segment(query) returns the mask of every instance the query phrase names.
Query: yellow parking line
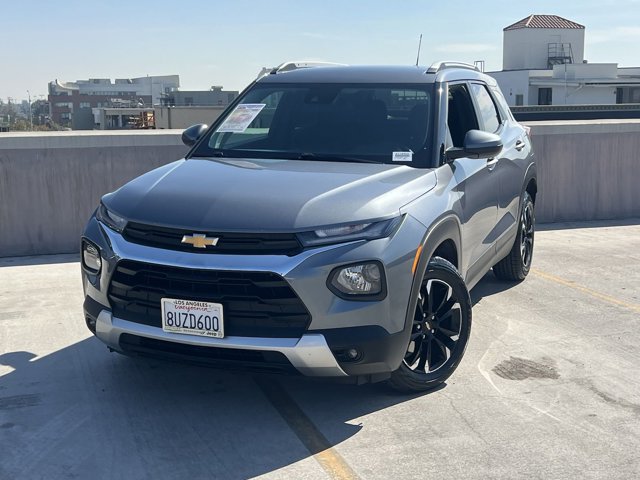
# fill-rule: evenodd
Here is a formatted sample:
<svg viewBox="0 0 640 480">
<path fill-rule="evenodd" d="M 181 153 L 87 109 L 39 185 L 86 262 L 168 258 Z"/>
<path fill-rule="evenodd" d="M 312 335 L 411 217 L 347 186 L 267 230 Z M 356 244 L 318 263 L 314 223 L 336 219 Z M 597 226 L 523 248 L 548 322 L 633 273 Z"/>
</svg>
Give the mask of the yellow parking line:
<svg viewBox="0 0 640 480">
<path fill-rule="evenodd" d="M 545 279 L 562 285 L 587 294 L 595 298 L 602 300 L 611 304 L 623 307 L 631 310 L 640 313 L 640 304 L 625 301 L 612 296 L 588 288 L 574 282 L 537 269 L 532 269 L 531 272 Z"/>
<path fill-rule="evenodd" d="M 303 444 L 329 476 L 332 480 L 358 480 L 358 476 L 339 453 L 333 448 L 331 444 L 277 381 L 256 376 L 254 380 L 270 402 L 279 413 Z"/>
</svg>

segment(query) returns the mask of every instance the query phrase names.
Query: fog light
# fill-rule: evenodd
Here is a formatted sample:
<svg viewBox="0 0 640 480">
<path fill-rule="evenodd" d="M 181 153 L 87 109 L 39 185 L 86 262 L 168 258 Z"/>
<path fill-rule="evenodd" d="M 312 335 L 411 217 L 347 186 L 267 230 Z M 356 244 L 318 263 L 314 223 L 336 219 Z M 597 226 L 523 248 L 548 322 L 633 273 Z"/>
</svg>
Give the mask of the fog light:
<svg viewBox="0 0 640 480">
<path fill-rule="evenodd" d="M 86 324 L 88 328 L 91 332 L 95 334 L 96 332 L 96 319 L 93 318 L 87 315 L 85 318 Z"/>
<path fill-rule="evenodd" d="M 357 362 L 363 359 L 364 353 L 356 347 L 349 347 L 345 348 L 336 349 L 332 350 L 336 358 L 340 362 Z"/>
<path fill-rule="evenodd" d="M 333 271 L 330 277 L 329 285 L 335 293 L 338 292 L 339 296 L 375 296 L 383 293 L 384 285 L 382 266 L 377 262 L 367 262 L 369 263 L 355 264 L 339 268 Z"/>
<path fill-rule="evenodd" d="M 100 272 L 101 266 L 101 259 L 99 249 L 95 245 L 83 240 L 82 249 L 83 266 L 90 272 L 96 274 Z"/>
<path fill-rule="evenodd" d="M 359 353 L 357 349 L 353 348 L 351 348 L 346 351 L 346 353 L 347 357 L 351 360 L 354 360 L 358 358 L 359 357 Z"/>
</svg>

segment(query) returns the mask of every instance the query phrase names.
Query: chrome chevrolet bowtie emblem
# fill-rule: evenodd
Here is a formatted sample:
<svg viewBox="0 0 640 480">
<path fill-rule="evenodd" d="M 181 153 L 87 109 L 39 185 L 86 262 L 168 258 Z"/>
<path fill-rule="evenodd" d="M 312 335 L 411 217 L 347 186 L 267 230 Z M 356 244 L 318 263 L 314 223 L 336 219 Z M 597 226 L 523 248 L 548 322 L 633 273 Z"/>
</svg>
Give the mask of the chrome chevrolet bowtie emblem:
<svg viewBox="0 0 640 480">
<path fill-rule="evenodd" d="M 185 244 L 189 244 L 196 248 L 205 248 L 208 246 L 216 246 L 219 240 L 219 237 L 207 237 L 206 234 L 198 234 L 194 233 L 193 235 L 184 235 L 181 242 Z"/>
</svg>

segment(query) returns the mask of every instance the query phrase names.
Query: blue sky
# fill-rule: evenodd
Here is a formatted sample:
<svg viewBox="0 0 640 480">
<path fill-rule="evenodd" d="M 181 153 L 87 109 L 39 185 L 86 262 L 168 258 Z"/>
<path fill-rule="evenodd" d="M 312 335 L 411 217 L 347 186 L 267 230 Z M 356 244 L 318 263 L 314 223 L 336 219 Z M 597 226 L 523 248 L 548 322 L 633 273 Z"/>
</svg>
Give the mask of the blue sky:
<svg viewBox="0 0 640 480">
<path fill-rule="evenodd" d="M 409 0 L 385 1 L 232 0 L 200 1 L 128 0 L 95 1 L 89 0 L 3 0 L 0 9 L 2 46 L 0 50 L 0 98 L 6 102 L 8 97 L 25 98 L 27 89 L 34 95 L 47 93 L 47 81 L 84 79 L 89 77 L 120 78 L 159 74 L 180 74 L 182 89 L 206 89 L 213 85 L 222 85 L 227 89 L 241 89 L 265 66 L 274 66 L 286 60 L 311 59 L 356 64 L 414 64 L 419 34 L 423 34 L 422 65 L 440 59 L 468 61 L 484 59 L 488 70 L 500 70 L 502 60 L 502 28 L 532 13 L 560 15 L 587 26 L 585 56 L 590 62 L 617 62 L 624 66 L 640 66 L 640 0 L 522 1 L 486 0 L 482 2 Z"/>
</svg>

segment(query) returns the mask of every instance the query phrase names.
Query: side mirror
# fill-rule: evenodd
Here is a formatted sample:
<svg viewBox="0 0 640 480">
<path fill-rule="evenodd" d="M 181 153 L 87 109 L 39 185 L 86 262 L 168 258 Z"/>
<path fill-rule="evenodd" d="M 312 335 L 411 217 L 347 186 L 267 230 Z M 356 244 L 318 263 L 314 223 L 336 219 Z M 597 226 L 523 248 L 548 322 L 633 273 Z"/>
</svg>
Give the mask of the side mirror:
<svg viewBox="0 0 640 480">
<path fill-rule="evenodd" d="M 196 124 L 184 130 L 181 136 L 182 141 L 186 146 L 191 147 L 195 144 L 200 137 L 205 133 L 208 128 L 207 124 Z"/>
<path fill-rule="evenodd" d="M 491 158 L 499 154 L 503 148 L 503 144 L 501 138 L 495 134 L 479 130 L 469 130 L 465 135 L 463 148 L 452 148 L 446 151 L 448 161 L 463 157 L 478 158 Z"/>
</svg>

